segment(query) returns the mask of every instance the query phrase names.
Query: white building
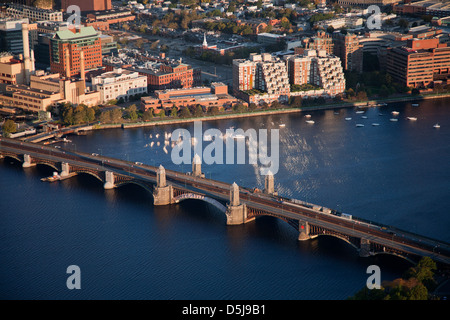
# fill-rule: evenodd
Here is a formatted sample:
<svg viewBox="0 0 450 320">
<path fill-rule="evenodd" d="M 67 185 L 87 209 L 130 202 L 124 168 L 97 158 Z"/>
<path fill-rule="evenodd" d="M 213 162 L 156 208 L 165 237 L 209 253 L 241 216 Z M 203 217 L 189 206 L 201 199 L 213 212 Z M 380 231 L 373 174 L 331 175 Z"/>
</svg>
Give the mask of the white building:
<svg viewBox="0 0 450 320">
<path fill-rule="evenodd" d="M 147 76 L 142 76 L 137 72 L 115 68 L 113 71 L 104 73 L 102 75 L 92 78 L 92 84 L 93 90 L 99 91 L 101 103 L 104 103 L 110 100 L 123 98 L 125 101 L 129 101 L 132 96 L 145 94 L 148 92 L 147 83 Z"/>
<path fill-rule="evenodd" d="M 27 18 L 33 21 L 63 21 L 63 14 L 62 12 L 45 9 L 18 4 L 10 3 L 6 10 L 6 15 L 16 18 Z"/>
</svg>

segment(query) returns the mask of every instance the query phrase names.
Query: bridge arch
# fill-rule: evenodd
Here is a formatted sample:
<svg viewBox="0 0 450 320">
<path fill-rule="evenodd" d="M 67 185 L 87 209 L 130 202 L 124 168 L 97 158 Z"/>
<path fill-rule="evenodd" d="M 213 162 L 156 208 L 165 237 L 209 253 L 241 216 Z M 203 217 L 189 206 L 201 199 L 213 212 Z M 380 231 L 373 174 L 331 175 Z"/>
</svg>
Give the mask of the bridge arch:
<svg viewBox="0 0 450 320">
<path fill-rule="evenodd" d="M 52 168 L 57 171 L 60 171 L 60 168 L 59 168 L 54 164 L 43 161 L 39 161 L 39 160 L 35 162 L 33 162 L 37 165 L 44 165 Z"/>
<path fill-rule="evenodd" d="M 152 187 L 143 183 L 138 182 L 140 181 L 130 180 L 126 180 L 128 181 L 124 181 L 116 183 L 115 184 L 116 187 L 120 187 L 131 184 L 134 185 L 136 185 L 142 188 L 146 191 L 150 193 L 152 196 L 153 198 L 153 192 Z"/>
<path fill-rule="evenodd" d="M 73 170 L 72 172 L 79 174 L 87 174 L 94 177 L 98 180 L 103 183 L 105 182 L 103 178 L 96 173 L 90 171 L 84 170 Z"/>
<path fill-rule="evenodd" d="M 7 157 L 18 161 L 18 162 L 22 163 L 24 162 L 23 159 L 22 159 L 18 156 L 10 154 L 3 154 L 4 158 L 8 158 Z"/>
<path fill-rule="evenodd" d="M 175 203 L 179 203 L 186 200 L 198 200 L 203 201 L 212 205 L 221 211 L 221 212 L 226 213 L 227 209 L 225 205 L 214 199 L 209 197 L 193 193 L 184 193 L 175 197 L 174 196 L 173 202 Z"/>
<path fill-rule="evenodd" d="M 417 261 L 415 261 L 412 259 L 404 255 L 398 253 L 386 251 L 374 251 L 376 252 L 372 252 L 372 254 L 373 256 L 378 255 L 387 255 L 394 256 L 398 258 L 400 258 L 407 261 L 413 265 L 416 265 L 417 263 Z"/>
</svg>

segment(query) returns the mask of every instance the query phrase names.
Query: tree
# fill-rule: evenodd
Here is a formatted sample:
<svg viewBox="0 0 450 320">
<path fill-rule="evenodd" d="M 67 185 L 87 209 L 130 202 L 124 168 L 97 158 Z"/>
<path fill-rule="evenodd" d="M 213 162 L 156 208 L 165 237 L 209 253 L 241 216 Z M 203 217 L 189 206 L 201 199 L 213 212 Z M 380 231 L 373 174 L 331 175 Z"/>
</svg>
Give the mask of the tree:
<svg viewBox="0 0 450 320">
<path fill-rule="evenodd" d="M 3 132 L 6 137 L 8 137 L 11 133 L 15 133 L 17 130 L 16 124 L 13 120 L 9 119 L 5 121 L 2 127 Z"/>
<path fill-rule="evenodd" d="M 90 107 L 92 108 L 87 108 L 86 113 L 87 121 L 90 122 L 94 121 L 96 118 L 96 109 L 95 111 L 94 107 Z"/>
<path fill-rule="evenodd" d="M 119 123 L 123 119 L 122 116 L 123 114 L 121 109 L 120 108 L 116 108 L 112 110 L 111 111 L 111 122 L 114 123 Z"/>
<path fill-rule="evenodd" d="M 153 109 L 149 109 L 147 110 L 143 113 L 142 120 L 145 121 L 149 121 L 154 117 L 153 113 Z"/>
<path fill-rule="evenodd" d="M 217 106 L 213 106 L 208 109 L 208 114 L 213 115 L 217 115 L 219 112 L 219 108 Z"/>
<path fill-rule="evenodd" d="M 87 111 L 86 113 L 87 106 L 81 104 L 76 107 L 75 108 L 73 114 L 73 123 L 76 124 L 80 124 L 86 122 L 87 122 Z"/>
<path fill-rule="evenodd" d="M 203 109 L 201 105 L 197 104 L 194 108 L 194 112 L 193 113 L 194 117 L 200 117 L 204 115 Z"/>
<path fill-rule="evenodd" d="M 182 118 L 188 118 L 192 116 L 191 113 L 187 107 L 181 107 L 179 112 L 179 116 Z"/>
<path fill-rule="evenodd" d="M 74 120 L 73 107 L 70 103 L 64 103 L 60 108 L 60 113 L 61 121 L 63 125 L 69 125 L 69 126 L 74 124 Z"/>
<path fill-rule="evenodd" d="M 233 107 L 233 111 L 237 113 L 241 113 L 245 112 L 247 108 L 246 107 L 246 106 L 240 103 L 236 103 Z"/>
<path fill-rule="evenodd" d="M 128 118 L 132 121 L 136 121 L 138 117 L 137 112 L 137 108 L 135 104 L 133 104 L 129 106 L 126 111 Z"/>
<path fill-rule="evenodd" d="M 171 110 L 170 116 L 174 118 L 176 118 L 178 115 L 178 108 L 174 105 Z"/>
<path fill-rule="evenodd" d="M 104 111 L 100 113 L 99 121 L 102 123 L 110 123 L 111 121 L 111 112 L 109 111 Z"/>
<path fill-rule="evenodd" d="M 257 109 L 257 105 L 254 103 L 250 103 L 249 106 L 248 110 L 249 109 L 251 111 L 253 111 Z"/>
</svg>

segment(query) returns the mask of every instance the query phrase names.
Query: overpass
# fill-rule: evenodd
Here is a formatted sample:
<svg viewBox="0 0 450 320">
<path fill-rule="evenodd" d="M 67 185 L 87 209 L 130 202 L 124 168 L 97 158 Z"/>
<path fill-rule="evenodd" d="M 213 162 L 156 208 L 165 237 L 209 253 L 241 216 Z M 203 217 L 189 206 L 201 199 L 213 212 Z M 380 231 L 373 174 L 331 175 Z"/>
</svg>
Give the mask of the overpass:
<svg viewBox="0 0 450 320">
<path fill-rule="evenodd" d="M 274 176 L 268 175 L 265 179 L 265 188 L 261 191 L 219 181 L 205 178 L 201 171 L 201 164 L 194 159 L 191 172 L 187 174 L 165 169 L 162 165 L 158 167 L 98 155 L 72 151 L 28 142 L 0 137 L 0 158 L 8 157 L 16 159 L 25 168 L 41 164 L 49 166 L 58 172 L 61 180 L 81 173 L 90 174 L 100 181 L 106 190 L 129 184 L 137 184 L 152 194 L 155 206 L 169 205 L 188 200 L 204 201 L 214 206 L 226 216 L 227 225 L 238 225 L 250 222 L 261 216 L 271 216 L 283 220 L 298 231 L 298 240 L 303 241 L 315 238 L 322 235 L 337 237 L 351 245 L 357 250 L 360 256 L 365 257 L 381 254 L 389 254 L 401 257 L 416 263 L 420 257 L 428 256 L 438 263 L 450 266 L 450 244 L 444 242 L 344 214 L 331 209 L 297 200 L 279 196 L 274 189 Z"/>
</svg>

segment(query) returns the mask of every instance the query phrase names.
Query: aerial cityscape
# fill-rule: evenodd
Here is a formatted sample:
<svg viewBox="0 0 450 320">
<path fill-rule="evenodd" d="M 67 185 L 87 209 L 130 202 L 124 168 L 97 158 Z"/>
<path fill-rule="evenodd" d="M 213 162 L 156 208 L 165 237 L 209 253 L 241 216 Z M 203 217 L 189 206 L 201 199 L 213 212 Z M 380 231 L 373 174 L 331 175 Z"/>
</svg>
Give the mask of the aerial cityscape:
<svg viewBox="0 0 450 320">
<path fill-rule="evenodd" d="M 446 300 L 450 293 L 450 218 L 448 214 L 450 182 L 450 2 L 441 0 L 137 0 L 5 0 L 0 2 L 0 205 L 0 300 L 180 300 L 188 302 L 172 308 L 174 315 L 224 316 L 267 315 L 279 312 L 265 300 Z M 227 300 L 227 304 L 206 307 L 200 300 Z M 233 304 L 233 300 L 248 301 L 248 305 Z"/>
</svg>

